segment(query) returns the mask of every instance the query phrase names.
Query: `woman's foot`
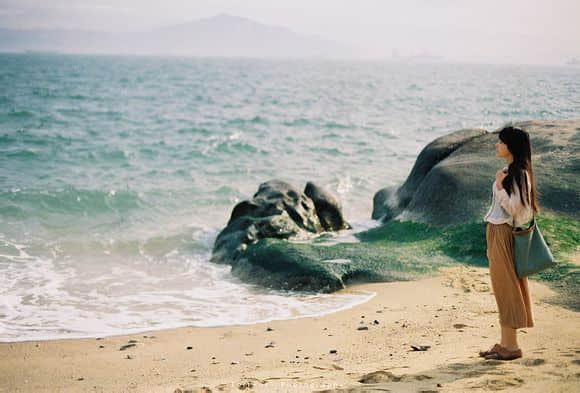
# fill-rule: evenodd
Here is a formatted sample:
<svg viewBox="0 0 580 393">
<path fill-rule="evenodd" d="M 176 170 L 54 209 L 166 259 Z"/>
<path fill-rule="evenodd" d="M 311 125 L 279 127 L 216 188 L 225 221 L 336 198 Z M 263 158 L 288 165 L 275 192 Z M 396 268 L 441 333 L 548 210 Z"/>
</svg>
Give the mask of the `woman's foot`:
<svg viewBox="0 0 580 393">
<path fill-rule="evenodd" d="M 522 350 L 518 348 L 514 349 L 510 349 L 500 346 L 500 349 L 496 352 L 486 355 L 485 358 L 487 360 L 493 359 L 498 360 L 512 360 L 523 357 L 522 356 Z"/>
<path fill-rule="evenodd" d="M 504 348 L 499 344 L 494 344 L 494 346 L 490 349 L 486 351 L 480 351 L 479 354 L 480 357 L 485 357 L 492 354 L 496 353 L 501 349 L 499 348 Z"/>
</svg>

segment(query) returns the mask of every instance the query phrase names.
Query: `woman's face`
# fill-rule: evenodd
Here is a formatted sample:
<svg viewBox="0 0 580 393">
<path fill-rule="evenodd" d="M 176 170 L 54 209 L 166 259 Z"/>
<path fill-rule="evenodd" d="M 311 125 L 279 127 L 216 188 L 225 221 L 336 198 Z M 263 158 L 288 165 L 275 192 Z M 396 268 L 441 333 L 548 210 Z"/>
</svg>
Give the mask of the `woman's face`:
<svg viewBox="0 0 580 393">
<path fill-rule="evenodd" d="M 496 148 L 496 156 L 499 157 L 503 158 L 507 157 L 511 154 L 506 144 L 500 139 L 498 139 L 495 146 Z"/>
</svg>

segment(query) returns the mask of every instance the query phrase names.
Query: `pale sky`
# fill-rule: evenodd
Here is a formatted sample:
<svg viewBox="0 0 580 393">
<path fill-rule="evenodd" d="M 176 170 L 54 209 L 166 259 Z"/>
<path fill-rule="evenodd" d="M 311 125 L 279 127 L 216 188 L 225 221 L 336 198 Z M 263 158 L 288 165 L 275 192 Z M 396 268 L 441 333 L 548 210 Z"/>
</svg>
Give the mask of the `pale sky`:
<svg viewBox="0 0 580 393">
<path fill-rule="evenodd" d="M 370 56 L 383 57 L 391 55 L 396 48 L 401 55 L 431 54 L 459 60 L 487 60 L 529 63 L 560 63 L 567 58 L 580 57 L 580 0 L 489 0 L 481 1 L 457 0 L 212 0 L 0 0 L 0 27 L 21 28 L 57 28 L 108 31 L 132 31 L 158 26 L 182 23 L 223 13 L 247 18 L 262 23 L 286 27 L 299 34 L 319 36 L 363 48 Z"/>
</svg>

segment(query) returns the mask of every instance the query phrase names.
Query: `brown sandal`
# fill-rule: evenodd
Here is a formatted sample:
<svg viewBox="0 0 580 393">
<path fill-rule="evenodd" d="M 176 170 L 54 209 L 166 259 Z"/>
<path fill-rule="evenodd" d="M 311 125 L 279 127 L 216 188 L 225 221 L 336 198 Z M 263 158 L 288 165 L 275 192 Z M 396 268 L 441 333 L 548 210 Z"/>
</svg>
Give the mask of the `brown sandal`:
<svg viewBox="0 0 580 393">
<path fill-rule="evenodd" d="M 499 344 L 495 344 L 490 350 L 484 351 L 480 351 L 479 354 L 480 357 L 485 357 L 492 354 L 496 353 L 502 348 L 504 348 Z"/>
<path fill-rule="evenodd" d="M 509 350 L 501 346 L 499 351 L 485 356 L 485 359 L 488 360 L 492 359 L 499 360 L 512 360 L 517 359 L 522 357 L 522 353 L 521 349 L 511 350 Z"/>
</svg>

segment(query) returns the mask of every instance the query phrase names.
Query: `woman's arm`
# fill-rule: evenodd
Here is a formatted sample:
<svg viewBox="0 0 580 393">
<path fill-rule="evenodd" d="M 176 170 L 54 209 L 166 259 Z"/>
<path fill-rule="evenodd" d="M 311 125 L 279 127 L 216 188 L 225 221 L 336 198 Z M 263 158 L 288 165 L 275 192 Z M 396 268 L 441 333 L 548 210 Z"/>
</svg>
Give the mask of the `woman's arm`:
<svg viewBox="0 0 580 393">
<path fill-rule="evenodd" d="M 527 207 L 521 203 L 520 192 L 514 178 L 511 197 L 503 187 L 497 191 L 497 196 L 500 204 L 510 215 L 515 216 Z M 528 206 L 530 203 L 530 194 L 531 186 L 529 178 L 526 170 L 524 175 L 527 185 L 528 195 Z"/>
</svg>

